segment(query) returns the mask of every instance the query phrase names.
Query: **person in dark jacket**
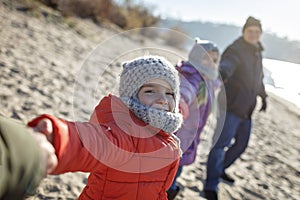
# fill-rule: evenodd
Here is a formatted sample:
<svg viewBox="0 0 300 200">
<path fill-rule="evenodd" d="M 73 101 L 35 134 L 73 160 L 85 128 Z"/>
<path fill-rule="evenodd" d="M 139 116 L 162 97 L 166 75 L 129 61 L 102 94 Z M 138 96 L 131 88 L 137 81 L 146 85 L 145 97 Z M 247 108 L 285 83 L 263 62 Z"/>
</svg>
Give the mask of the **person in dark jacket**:
<svg viewBox="0 0 300 200">
<path fill-rule="evenodd" d="M 262 106 L 260 111 L 265 111 L 267 106 L 266 101 L 267 94 L 266 94 L 263 82 L 263 77 L 262 54 L 263 48 L 260 42 L 260 38 L 262 33 L 262 27 L 260 21 L 250 16 L 243 27 L 242 36 L 229 45 L 222 54 L 219 68 L 221 76 L 223 80 L 226 96 L 226 101 L 222 107 L 226 115 L 224 123 L 218 122 L 217 126 L 220 126 L 215 130 L 222 130 L 219 134 L 215 132 L 215 143 L 209 154 L 207 164 L 207 175 L 204 187 L 205 197 L 210 200 L 219 199 L 217 194 L 218 188 L 219 178 L 231 183 L 235 180 L 224 172 L 245 150 L 248 144 L 252 125 L 251 118 L 252 113 L 255 108 L 257 95 L 262 98 Z M 234 144 L 232 142 L 234 138 Z"/>
</svg>

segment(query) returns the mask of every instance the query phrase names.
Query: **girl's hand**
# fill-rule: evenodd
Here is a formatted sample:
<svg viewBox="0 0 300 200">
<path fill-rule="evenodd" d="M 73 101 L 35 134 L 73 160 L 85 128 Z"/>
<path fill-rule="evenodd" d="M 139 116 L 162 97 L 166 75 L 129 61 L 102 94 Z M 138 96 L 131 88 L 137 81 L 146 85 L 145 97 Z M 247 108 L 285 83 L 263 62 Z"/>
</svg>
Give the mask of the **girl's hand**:
<svg viewBox="0 0 300 200">
<path fill-rule="evenodd" d="M 34 131 L 37 132 L 43 133 L 46 137 L 48 141 L 52 144 L 53 142 L 53 129 L 52 122 L 48 119 L 43 119 L 39 121 L 36 127 L 33 127 Z"/>
<path fill-rule="evenodd" d="M 58 163 L 57 156 L 56 158 L 55 150 L 52 144 L 53 142 L 53 127 L 51 121 L 48 119 L 43 119 L 32 129 L 36 132 L 32 134 L 33 138 L 37 141 L 44 155 L 46 172 L 48 174 L 52 172 L 56 167 Z"/>
<path fill-rule="evenodd" d="M 186 120 L 188 118 L 189 114 L 189 109 L 187 103 L 182 99 L 180 99 L 179 104 L 179 112 L 183 115 L 183 119 Z"/>
</svg>

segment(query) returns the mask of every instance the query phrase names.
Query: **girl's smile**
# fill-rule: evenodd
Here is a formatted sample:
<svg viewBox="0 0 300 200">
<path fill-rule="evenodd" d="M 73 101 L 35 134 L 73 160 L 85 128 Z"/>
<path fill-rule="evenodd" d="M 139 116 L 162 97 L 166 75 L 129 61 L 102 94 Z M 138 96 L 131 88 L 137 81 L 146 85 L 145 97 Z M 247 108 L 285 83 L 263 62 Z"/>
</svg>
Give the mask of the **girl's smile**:
<svg viewBox="0 0 300 200">
<path fill-rule="evenodd" d="M 141 103 L 157 109 L 163 110 L 171 112 L 175 109 L 175 104 L 174 93 L 170 85 L 166 81 L 162 79 L 156 78 L 157 79 L 152 79 L 145 83 L 140 89 L 138 93 L 138 97 Z"/>
</svg>

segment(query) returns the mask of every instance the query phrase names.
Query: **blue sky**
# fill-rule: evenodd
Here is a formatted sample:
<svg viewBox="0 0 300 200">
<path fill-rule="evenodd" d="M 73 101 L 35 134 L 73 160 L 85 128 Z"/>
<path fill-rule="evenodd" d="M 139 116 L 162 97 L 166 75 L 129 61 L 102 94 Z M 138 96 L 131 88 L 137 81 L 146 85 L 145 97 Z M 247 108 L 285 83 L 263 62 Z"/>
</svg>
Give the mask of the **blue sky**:
<svg viewBox="0 0 300 200">
<path fill-rule="evenodd" d="M 145 5 L 152 5 L 153 11 L 163 17 L 173 17 L 188 21 L 191 20 L 210 21 L 211 22 L 231 24 L 242 27 L 248 16 L 253 16 L 261 20 L 265 32 L 275 33 L 279 36 L 286 37 L 290 39 L 295 39 L 300 41 L 300 0 L 142 0 L 136 2 L 144 2 Z"/>
</svg>

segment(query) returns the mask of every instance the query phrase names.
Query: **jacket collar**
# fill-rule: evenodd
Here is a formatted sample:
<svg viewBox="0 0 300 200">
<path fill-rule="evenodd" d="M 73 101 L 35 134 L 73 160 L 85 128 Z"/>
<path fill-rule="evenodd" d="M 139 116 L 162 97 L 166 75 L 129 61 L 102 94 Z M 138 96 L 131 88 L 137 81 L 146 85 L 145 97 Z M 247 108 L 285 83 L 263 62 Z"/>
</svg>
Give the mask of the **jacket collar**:
<svg viewBox="0 0 300 200">
<path fill-rule="evenodd" d="M 260 40 L 257 45 L 253 45 L 248 43 L 249 42 L 246 42 L 242 36 L 240 36 L 237 41 L 240 43 L 241 43 L 247 48 L 249 48 L 253 50 L 254 51 L 263 51 L 264 49 L 264 48 L 261 43 Z"/>
<path fill-rule="evenodd" d="M 125 132 L 129 135 L 136 137 L 143 138 L 150 137 L 159 134 L 163 136 L 169 136 L 169 134 L 165 132 L 147 124 L 135 116 L 135 114 L 131 112 L 127 106 L 121 101 L 119 97 L 109 94 L 108 96 L 104 97 L 96 107 L 91 117 L 90 121 L 98 124 L 102 124 L 108 126 L 112 125 L 116 125 L 119 129 Z"/>
</svg>

